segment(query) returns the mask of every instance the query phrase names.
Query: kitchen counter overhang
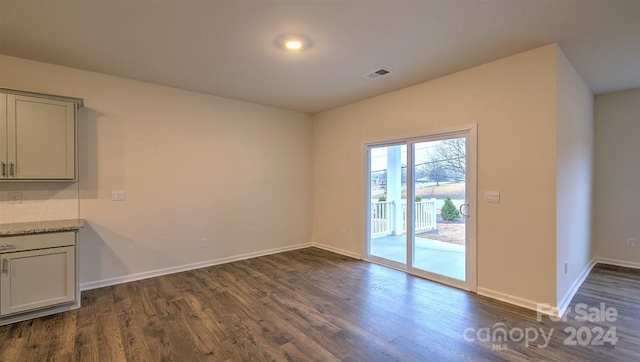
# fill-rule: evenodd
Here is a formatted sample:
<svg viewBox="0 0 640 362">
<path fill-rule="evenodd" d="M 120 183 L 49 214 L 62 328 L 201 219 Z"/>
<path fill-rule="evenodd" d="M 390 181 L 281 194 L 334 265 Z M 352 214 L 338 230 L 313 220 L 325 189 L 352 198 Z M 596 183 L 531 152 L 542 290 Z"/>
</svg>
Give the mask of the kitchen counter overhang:
<svg viewBox="0 0 640 362">
<path fill-rule="evenodd" d="M 72 231 L 77 231 L 84 226 L 84 219 L 66 219 L 64 220 L 56 220 L 46 221 L 30 222 L 14 223 L 0 224 L 0 237 L 16 236 L 33 234 Z"/>
</svg>

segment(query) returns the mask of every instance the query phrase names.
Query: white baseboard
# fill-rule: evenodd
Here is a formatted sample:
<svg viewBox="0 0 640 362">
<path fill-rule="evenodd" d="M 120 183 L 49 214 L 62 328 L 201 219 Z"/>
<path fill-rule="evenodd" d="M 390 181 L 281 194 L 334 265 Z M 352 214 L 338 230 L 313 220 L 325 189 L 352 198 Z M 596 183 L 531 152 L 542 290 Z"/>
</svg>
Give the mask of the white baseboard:
<svg viewBox="0 0 640 362">
<path fill-rule="evenodd" d="M 89 290 L 144 279 L 196 269 L 243 260 L 284 252 L 311 247 L 312 243 L 304 243 L 284 247 L 255 252 L 200 262 L 172 267 L 154 270 L 146 272 L 138 273 L 112 278 L 89 282 L 81 283 L 80 286 L 81 291 Z"/>
<path fill-rule="evenodd" d="M 580 274 L 560 301 L 557 306 L 548 304 L 541 303 L 489 289 L 481 287 L 477 287 L 477 294 L 532 310 L 537 312 L 555 317 L 562 317 L 566 311 L 571 301 L 584 281 L 585 281 L 592 269 L 596 264 L 596 260 L 594 257 Z"/>
<path fill-rule="evenodd" d="M 363 259 L 361 255 L 350 251 L 338 248 L 324 244 L 313 242 L 315 243 L 311 243 L 311 246 L 314 247 L 321 249 L 339 254 L 360 260 Z"/>
<path fill-rule="evenodd" d="M 584 282 L 590 273 L 593 268 L 596 264 L 596 260 L 594 257 L 589 263 L 574 282 L 559 302 L 557 307 L 559 316 L 563 316 L 567 309 L 571 301 L 577 292 L 580 287 Z"/>
<path fill-rule="evenodd" d="M 587 278 L 594 267 L 598 264 L 606 264 L 637 269 L 640 269 L 640 263 L 624 261 L 620 260 L 596 257 L 592 259 L 567 291 L 556 307 L 550 305 L 546 308 L 540 308 L 540 305 L 536 302 L 496 291 L 481 287 L 477 287 L 477 294 L 508 303 L 556 317 L 562 317 L 567 310 L 574 296 Z"/>
<path fill-rule="evenodd" d="M 606 264 L 618 266 L 631 268 L 636 269 L 640 269 L 640 263 L 635 262 L 623 261 L 623 260 L 604 258 L 596 257 L 595 260 L 596 264 Z"/>
<path fill-rule="evenodd" d="M 477 287 L 477 294 L 494 299 L 511 304 L 535 311 L 538 311 L 538 307 L 539 303 L 534 301 L 492 290 L 487 288 L 481 287 Z M 539 311 L 542 313 L 557 316 L 553 312 L 553 307 L 549 311 L 545 310 Z"/>
</svg>

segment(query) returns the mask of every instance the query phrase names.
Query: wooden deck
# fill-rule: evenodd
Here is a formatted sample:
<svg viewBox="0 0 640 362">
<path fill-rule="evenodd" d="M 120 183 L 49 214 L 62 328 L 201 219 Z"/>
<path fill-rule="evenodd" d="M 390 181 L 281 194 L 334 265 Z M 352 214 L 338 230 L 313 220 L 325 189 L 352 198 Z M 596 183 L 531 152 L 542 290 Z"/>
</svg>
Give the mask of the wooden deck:
<svg viewBox="0 0 640 362">
<path fill-rule="evenodd" d="M 617 309 L 618 316 L 615 322 L 577 322 L 575 311 L 569 314 L 566 322 L 537 321 L 535 312 L 496 301 L 415 277 L 377 265 L 356 260 L 313 248 L 310 248 L 83 292 L 81 310 L 0 327 L 0 361 L 133 361 L 266 360 L 329 361 L 428 360 L 437 361 L 460 360 L 486 361 L 503 360 L 586 360 L 637 361 L 640 354 L 640 273 L 635 270 L 600 266 L 595 268 L 572 302 L 572 309 L 580 303 L 595 307 L 602 302 Z M 548 346 L 540 349 L 541 338 L 527 347 L 524 342 L 507 341 L 501 344 L 465 340 L 480 328 L 491 327 L 501 322 L 510 330 L 532 328 L 554 331 Z M 564 346 L 571 328 L 607 328 L 616 327 L 617 345 Z"/>
</svg>

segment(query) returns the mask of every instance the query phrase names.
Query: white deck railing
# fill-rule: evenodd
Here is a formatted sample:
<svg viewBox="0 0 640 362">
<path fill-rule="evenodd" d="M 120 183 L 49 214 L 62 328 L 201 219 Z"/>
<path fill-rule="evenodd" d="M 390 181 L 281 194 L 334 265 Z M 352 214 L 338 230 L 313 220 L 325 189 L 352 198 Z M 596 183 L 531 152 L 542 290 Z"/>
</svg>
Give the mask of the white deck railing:
<svg viewBox="0 0 640 362">
<path fill-rule="evenodd" d="M 436 228 L 436 199 L 428 199 L 430 200 L 425 200 L 415 203 L 414 220 L 414 228 L 415 232 L 431 230 Z M 403 231 L 406 232 L 406 202 L 404 199 L 402 204 L 403 212 Z"/>
<path fill-rule="evenodd" d="M 375 237 L 393 234 L 394 216 L 400 214 L 402 217 L 402 233 L 406 232 L 406 219 L 407 215 L 406 200 L 401 200 L 400 205 L 401 213 L 397 210 L 396 206 L 393 202 L 383 201 L 371 201 L 371 237 Z M 414 221 L 415 219 L 414 230 L 417 232 L 436 229 L 436 199 L 432 199 L 420 201 L 415 203 Z"/>
<path fill-rule="evenodd" d="M 392 202 L 380 201 L 372 201 L 371 206 L 371 237 L 378 236 L 387 235 L 391 233 L 392 231 L 391 223 L 392 219 Z"/>
</svg>

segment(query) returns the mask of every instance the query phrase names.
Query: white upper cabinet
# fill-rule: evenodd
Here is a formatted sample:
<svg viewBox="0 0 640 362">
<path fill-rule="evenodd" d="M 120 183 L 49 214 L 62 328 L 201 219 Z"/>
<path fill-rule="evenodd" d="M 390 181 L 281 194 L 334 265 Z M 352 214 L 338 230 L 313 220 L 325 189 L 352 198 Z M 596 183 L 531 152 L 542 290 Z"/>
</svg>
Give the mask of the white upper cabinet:
<svg viewBox="0 0 640 362">
<path fill-rule="evenodd" d="M 6 102 L 7 98 L 7 95 L 3 93 L 0 93 L 0 180 L 7 178 L 8 174 L 7 149 L 7 106 Z"/>
<path fill-rule="evenodd" d="M 0 180 L 76 180 L 76 106 L 77 102 L 16 94 L 0 94 L 0 148 Z"/>
</svg>

